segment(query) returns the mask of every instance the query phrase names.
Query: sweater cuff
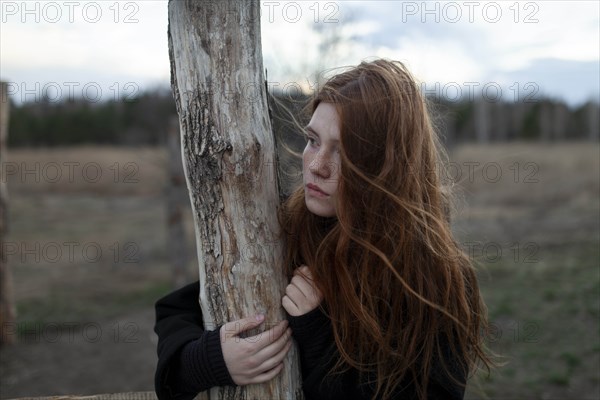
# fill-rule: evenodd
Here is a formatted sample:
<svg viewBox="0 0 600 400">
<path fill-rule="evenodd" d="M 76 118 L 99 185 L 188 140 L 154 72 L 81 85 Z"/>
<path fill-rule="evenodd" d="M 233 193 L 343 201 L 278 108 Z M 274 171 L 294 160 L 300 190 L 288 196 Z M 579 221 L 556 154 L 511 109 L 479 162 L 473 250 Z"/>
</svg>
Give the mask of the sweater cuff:
<svg viewBox="0 0 600 400">
<path fill-rule="evenodd" d="M 329 326 L 330 322 L 328 317 L 324 313 L 320 306 L 307 313 L 299 316 L 294 316 L 288 315 L 287 318 L 294 337 L 297 341 L 302 342 L 314 338 L 316 333 L 321 331 Z"/>
<path fill-rule="evenodd" d="M 195 392 L 203 391 L 215 386 L 235 386 L 224 361 L 220 338 L 220 327 L 215 330 L 206 332 L 202 337 L 187 344 L 182 351 L 181 356 L 181 371 L 187 386 Z"/>
</svg>

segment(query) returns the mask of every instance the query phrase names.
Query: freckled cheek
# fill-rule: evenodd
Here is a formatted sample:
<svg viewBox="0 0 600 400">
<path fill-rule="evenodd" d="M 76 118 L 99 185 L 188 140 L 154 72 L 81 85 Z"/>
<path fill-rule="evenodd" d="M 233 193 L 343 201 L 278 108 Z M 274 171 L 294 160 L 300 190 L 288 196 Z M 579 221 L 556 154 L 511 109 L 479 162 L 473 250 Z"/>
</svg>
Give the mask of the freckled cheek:
<svg viewBox="0 0 600 400">
<path fill-rule="evenodd" d="M 335 207 L 335 199 L 337 196 L 337 194 L 339 183 L 341 172 L 341 163 L 339 159 L 338 160 L 334 160 L 332 163 L 332 177 L 331 175 L 333 187 L 331 192 L 332 198 Z"/>
<path fill-rule="evenodd" d="M 314 160 L 315 159 L 315 155 L 309 148 L 305 148 L 303 152 L 302 160 L 303 162 L 303 169 L 307 171 Z"/>
<path fill-rule="evenodd" d="M 303 152 L 302 161 L 302 171 L 304 175 L 306 175 L 308 171 L 308 168 L 310 164 L 311 160 L 311 158 L 307 151 L 306 150 Z"/>
<path fill-rule="evenodd" d="M 338 179 L 341 173 L 341 161 L 338 156 L 332 160 L 331 165 L 332 176 Z"/>
</svg>

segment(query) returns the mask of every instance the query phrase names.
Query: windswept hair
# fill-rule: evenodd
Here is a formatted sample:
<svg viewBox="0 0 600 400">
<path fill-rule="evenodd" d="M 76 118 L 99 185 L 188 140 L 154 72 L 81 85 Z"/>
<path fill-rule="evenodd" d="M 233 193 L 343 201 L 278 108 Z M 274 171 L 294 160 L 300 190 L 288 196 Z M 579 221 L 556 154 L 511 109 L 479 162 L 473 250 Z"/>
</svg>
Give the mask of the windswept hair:
<svg viewBox="0 0 600 400">
<path fill-rule="evenodd" d="M 491 363 L 485 352 L 481 332 L 486 323 L 486 310 L 480 294 L 474 269 L 468 257 L 453 238 L 448 217 L 448 200 L 439 176 L 443 152 L 430 119 L 426 103 L 414 79 L 402 63 L 379 59 L 363 63 L 329 79 L 310 102 L 308 111 L 312 114 L 321 102 L 334 104 L 339 115 L 341 167 L 335 218 L 323 218 L 313 214 L 306 208 L 303 185 L 294 191 L 280 210 L 279 218 L 286 237 L 285 265 L 292 269 L 302 264 L 309 265 L 317 286 L 324 295 L 324 309 L 331 320 L 336 345 L 340 356 L 331 372 L 356 368 L 375 385 L 375 397 L 389 398 L 402 382 L 413 382 L 421 399 L 425 399 L 431 371 L 442 369 L 450 379 L 462 383 L 481 361 L 488 369 Z"/>
</svg>

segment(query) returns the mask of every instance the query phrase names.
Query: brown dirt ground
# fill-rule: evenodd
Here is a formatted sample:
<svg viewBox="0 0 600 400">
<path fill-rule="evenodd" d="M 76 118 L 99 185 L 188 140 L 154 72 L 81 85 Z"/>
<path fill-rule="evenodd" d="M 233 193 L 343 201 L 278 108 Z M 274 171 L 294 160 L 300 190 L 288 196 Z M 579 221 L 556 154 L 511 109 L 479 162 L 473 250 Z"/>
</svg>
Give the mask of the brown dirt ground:
<svg viewBox="0 0 600 400">
<path fill-rule="evenodd" d="M 9 177 L 11 231 L 7 240 L 19 244 L 79 242 L 98 244 L 104 252 L 101 260 L 91 263 L 76 252 L 74 261 L 63 255 L 58 263 L 49 262 L 47 255 L 38 261 L 13 255 L 9 259 L 13 272 L 18 312 L 17 327 L 22 331 L 18 344 L 0 348 L 0 399 L 30 396 L 65 395 L 85 395 L 131 391 L 152 391 L 156 358 L 156 337 L 152 329 L 154 323 L 153 302 L 172 289 L 165 243 L 166 217 L 163 190 L 165 182 L 165 152 L 161 149 L 83 148 L 69 149 L 13 150 L 8 160 L 27 164 L 72 161 L 83 165 L 91 160 L 100 163 L 105 177 L 93 185 L 76 177 L 75 182 L 37 182 L 13 176 Z M 458 203 L 454 228 L 459 239 L 495 240 L 499 243 L 541 243 L 548 246 L 599 240 L 599 146 L 586 143 L 546 145 L 518 143 L 494 146 L 462 146 L 451 153 L 452 160 L 464 166 L 464 162 L 500 162 L 503 177 L 494 183 L 478 169 L 472 180 L 463 169 L 460 184 L 463 200 Z M 546 380 L 528 381 L 522 376 L 543 374 L 544 365 L 518 364 L 511 380 L 516 382 L 513 387 L 503 386 L 489 397 L 500 399 L 508 392 L 519 398 L 557 399 L 562 398 L 600 398 L 598 375 L 598 321 L 587 320 L 590 334 L 580 343 L 590 343 L 590 356 L 579 365 L 592 369 L 576 373 L 566 385 L 560 376 L 551 378 L 552 385 L 539 384 Z M 571 337 L 558 342 L 541 342 L 535 346 L 522 347 L 522 353 L 534 360 L 546 359 L 538 354 L 553 353 L 556 345 L 570 345 Z M 128 162 L 137 164 L 136 183 L 114 182 L 114 166 L 116 162 L 123 173 Z M 522 273 L 513 269 L 508 272 L 489 272 L 509 289 L 511 281 L 502 277 Z M 190 249 L 194 249 L 191 212 L 186 218 Z M 124 252 L 126 243 L 136 244 L 132 264 Z M 502 290 L 494 294 L 490 309 L 500 308 Z M 551 261 L 546 260 L 533 266 L 531 271 L 542 274 L 544 266 Z M 190 281 L 195 279 L 195 262 L 189 261 Z M 111 247 L 116 243 L 121 251 L 116 261 Z M 507 320 L 499 311 L 499 322 Z M 534 161 L 537 169 L 525 165 Z M 520 174 L 515 175 L 515 161 Z M 539 180 L 530 182 L 526 176 Z M 545 301 L 549 308 L 555 303 Z"/>
</svg>

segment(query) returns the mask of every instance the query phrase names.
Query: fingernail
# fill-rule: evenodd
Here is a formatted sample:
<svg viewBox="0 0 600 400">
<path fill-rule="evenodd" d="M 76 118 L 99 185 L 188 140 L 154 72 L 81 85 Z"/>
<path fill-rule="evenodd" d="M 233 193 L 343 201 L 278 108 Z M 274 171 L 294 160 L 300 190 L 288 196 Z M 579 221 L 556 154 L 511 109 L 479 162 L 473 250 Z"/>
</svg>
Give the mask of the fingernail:
<svg viewBox="0 0 600 400">
<path fill-rule="evenodd" d="M 256 321 L 260 322 L 261 321 L 264 319 L 264 315 L 262 314 L 257 314 L 256 317 Z"/>
</svg>

